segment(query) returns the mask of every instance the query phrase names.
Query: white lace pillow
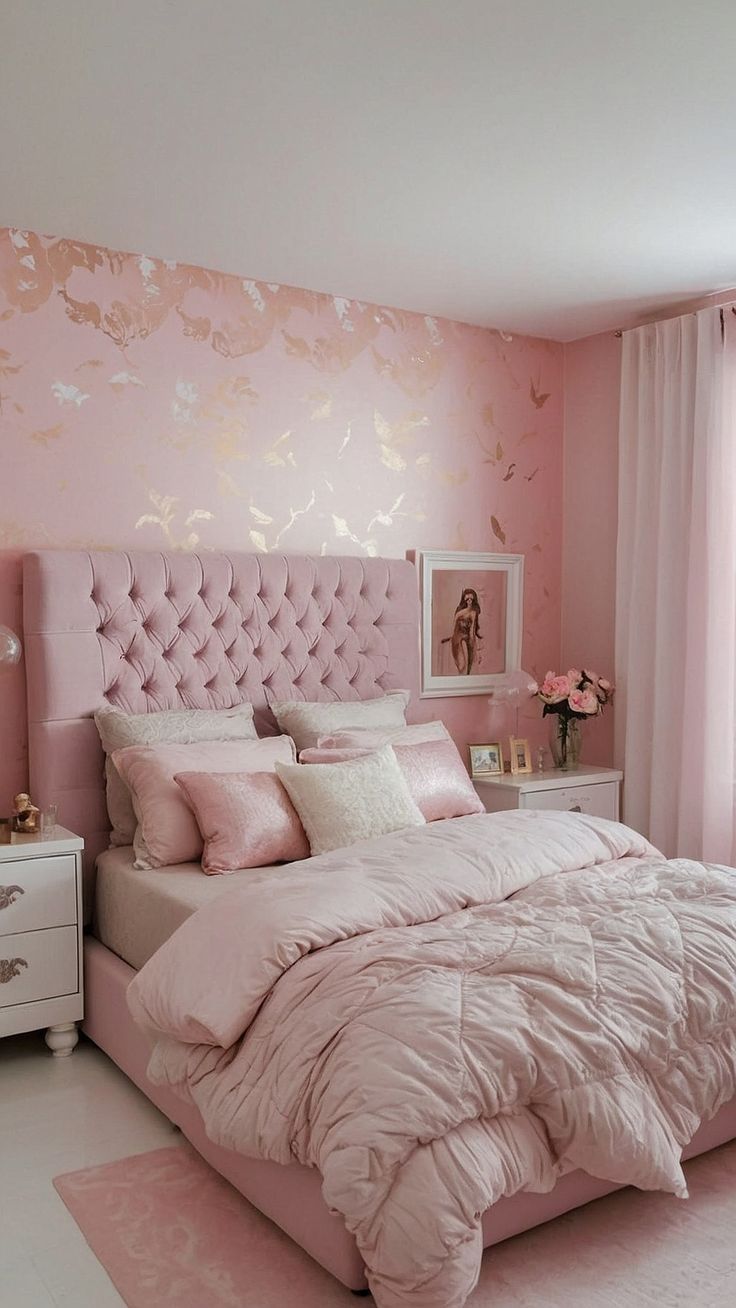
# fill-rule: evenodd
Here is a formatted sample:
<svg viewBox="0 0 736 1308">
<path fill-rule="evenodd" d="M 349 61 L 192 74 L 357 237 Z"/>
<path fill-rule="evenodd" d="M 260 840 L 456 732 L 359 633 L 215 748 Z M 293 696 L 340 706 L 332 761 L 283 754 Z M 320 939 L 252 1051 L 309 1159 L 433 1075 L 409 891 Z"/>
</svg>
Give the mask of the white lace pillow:
<svg viewBox="0 0 736 1308">
<path fill-rule="evenodd" d="M 93 715 L 106 756 L 107 809 L 111 824 L 110 844 L 116 846 L 133 844 L 137 823 L 130 793 L 114 765 L 110 756 L 115 750 L 135 745 L 176 744 L 191 744 L 207 741 L 256 739 L 257 734 L 253 721 L 253 706 L 248 702 L 223 710 L 200 709 L 163 711 L 146 714 L 128 714 L 114 707 L 103 707 Z"/>
<path fill-rule="evenodd" d="M 362 840 L 405 828 L 424 824 L 424 817 L 412 797 L 391 745 L 386 745 L 375 752 L 355 760 L 317 766 L 291 765 L 275 762 L 275 771 L 284 785 L 305 829 L 313 855 L 348 846 Z"/>
<path fill-rule="evenodd" d="M 427 723 L 381 728 L 359 728 L 338 730 L 319 738 L 318 748 L 357 748 L 374 749 L 388 743 L 395 745 L 410 745 L 439 740 L 450 740 L 451 736 L 443 722 L 436 720 Z"/>
<path fill-rule="evenodd" d="M 270 704 L 281 731 L 294 739 L 297 750 L 316 746 L 320 737 L 331 732 L 352 728 L 401 727 L 406 725 L 405 714 L 410 695 L 409 690 L 397 690 L 380 697 L 368 700 L 312 702 L 308 701 L 277 701 Z"/>
</svg>

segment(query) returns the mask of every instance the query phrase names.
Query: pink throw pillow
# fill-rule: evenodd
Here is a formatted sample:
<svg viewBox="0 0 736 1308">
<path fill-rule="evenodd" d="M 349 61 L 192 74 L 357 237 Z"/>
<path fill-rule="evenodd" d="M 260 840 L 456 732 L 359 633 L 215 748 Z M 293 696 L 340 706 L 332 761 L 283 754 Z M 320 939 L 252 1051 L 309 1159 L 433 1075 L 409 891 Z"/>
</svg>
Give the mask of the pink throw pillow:
<svg viewBox="0 0 736 1308">
<path fill-rule="evenodd" d="M 396 743 L 393 747 L 411 793 L 427 822 L 485 812 L 484 806 L 477 794 L 453 740 L 438 740 L 404 745 Z"/>
<path fill-rule="evenodd" d="M 138 824 L 134 839 L 135 868 L 146 869 L 199 860 L 202 854 L 203 841 L 194 816 L 174 778 L 180 772 L 190 771 L 239 773 L 273 771 L 276 761 L 290 763 L 295 761 L 294 743 L 287 735 L 260 740 L 224 741 L 125 747 L 112 754 L 114 764 L 130 791 Z"/>
<path fill-rule="evenodd" d="M 202 870 L 209 874 L 220 874 L 282 862 L 298 861 L 310 856 L 310 846 L 298 815 L 282 783 L 274 773 L 264 772 L 217 773 L 181 772 L 174 779 L 185 795 L 195 815 L 204 843 Z"/>
<path fill-rule="evenodd" d="M 484 812 L 484 806 L 479 798 L 453 741 L 437 739 L 413 744 L 393 743 L 392 747 L 413 799 L 427 822 Z M 319 748 L 301 751 L 300 762 L 305 764 L 336 763 L 359 757 L 372 751 L 346 747 L 337 749 Z"/>
<path fill-rule="evenodd" d="M 376 749 L 388 743 L 392 745 L 421 743 L 431 740 L 451 741 L 452 739 L 444 723 L 438 720 L 433 720 L 427 723 L 413 724 L 392 727 L 356 728 L 343 728 L 319 737 L 316 747 Z"/>
</svg>

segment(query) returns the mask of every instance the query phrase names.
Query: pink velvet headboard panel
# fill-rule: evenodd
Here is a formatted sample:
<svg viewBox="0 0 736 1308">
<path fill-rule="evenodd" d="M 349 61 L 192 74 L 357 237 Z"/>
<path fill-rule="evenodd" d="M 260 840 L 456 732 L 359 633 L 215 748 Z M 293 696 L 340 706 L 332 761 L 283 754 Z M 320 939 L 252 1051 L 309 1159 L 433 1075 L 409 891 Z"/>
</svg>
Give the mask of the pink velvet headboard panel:
<svg viewBox="0 0 736 1308">
<path fill-rule="evenodd" d="M 85 838 L 88 867 L 109 841 L 102 753 L 92 713 L 106 703 L 134 713 L 179 708 L 226 708 L 247 700 L 253 703 L 260 735 L 276 730 L 267 702 L 274 699 L 344 700 L 373 698 L 397 687 L 417 691 L 419 658 L 418 588 L 413 563 L 393 559 L 202 553 L 47 551 L 26 554 L 23 569 L 25 650 L 27 682 L 31 793 L 36 803 L 58 802 L 61 822 Z"/>
</svg>

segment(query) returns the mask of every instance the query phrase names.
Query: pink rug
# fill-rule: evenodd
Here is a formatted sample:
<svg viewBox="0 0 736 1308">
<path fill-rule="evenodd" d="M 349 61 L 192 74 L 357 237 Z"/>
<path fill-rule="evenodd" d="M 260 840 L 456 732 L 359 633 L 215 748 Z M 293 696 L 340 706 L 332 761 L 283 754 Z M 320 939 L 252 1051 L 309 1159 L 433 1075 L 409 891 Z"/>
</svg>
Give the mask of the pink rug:
<svg viewBox="0 0 736 1308">
<path fill-rule="evenodd" d="M 263 1217 L 187 1146 L 163 1149 L 57 1177 L 53 1183 L 129 1308 L 353 1308 L 373 1300 L 356 1299 Z M 691 1197 L 686 1203 L 664 1195 L 623 1190 L 487 1251 L 479 1283 L 467 1308 L 682 1308 L 728 1308 L 736 1302 L 736 1142 L 689 1162 L 686 1168 Z"/>
<path fill-rule="evenodd" d="M 355 1298 L 238 1193 L 184 1142 L 181 1146 L 165 1148 L 56 1177 L 53 1184 L 129 1308 L 286 1308 L 289 1304 L 336 1308 L 372 1301 Z"/>
</svg>

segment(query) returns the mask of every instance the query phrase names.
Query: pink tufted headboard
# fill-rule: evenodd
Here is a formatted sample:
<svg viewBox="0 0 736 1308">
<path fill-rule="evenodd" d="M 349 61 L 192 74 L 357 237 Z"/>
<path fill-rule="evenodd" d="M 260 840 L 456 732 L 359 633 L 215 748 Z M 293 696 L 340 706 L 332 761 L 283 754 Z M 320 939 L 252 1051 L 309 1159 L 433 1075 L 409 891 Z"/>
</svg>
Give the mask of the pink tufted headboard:
<svg viewBox="0 0 736 1308">
<path fill-rule="evenodd" d="M 48 550 L 25 555 L 23 571 L 31 794 L 37 803 L 59 802 L 61 822 L 85 837 L 88 867 L 108 842 L 102 753 L 92 713 L 105 702 L 131 712 L 204 707 L 225 708 L 245 700 L 254 703 L 260 735 L 276 730 L 267 699 L 368 699 L 395 688 L 417 689 L 419 650 L 418 590 L 413 563 L 370 558 L 230 554 L 58 551 Z"/>
</svg>

